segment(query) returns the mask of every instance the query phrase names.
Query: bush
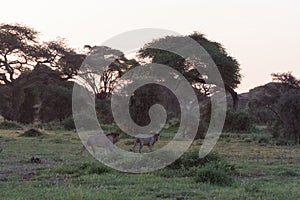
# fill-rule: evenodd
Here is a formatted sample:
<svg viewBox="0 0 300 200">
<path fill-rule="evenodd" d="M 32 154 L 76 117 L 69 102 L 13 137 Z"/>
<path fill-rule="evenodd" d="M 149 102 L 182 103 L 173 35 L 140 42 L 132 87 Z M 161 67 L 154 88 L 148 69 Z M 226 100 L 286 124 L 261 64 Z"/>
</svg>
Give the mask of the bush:
<svg viewBox="0 0 300 200">
<path fill-rule="evenodd" d="M 187 152 L 173 163 L 166 168 L 156 172 L 160 176 L 169 178 L 176 177 L 194 177 L 196 182 L 208 183 L 220 185 L 225 186 L 230 186 L 234 181 L 231 175 L 236 173 L 236 169 L 235 169 L 234 165 L 229 164 L 226 160 L 222 159 L 220 155 L 215 152 L 212 152 L 203 158 L 199 158 L 199 151 L 193 151 L 191 152 Z"/>
<path fill-rule="evenodd" d="M 221 159 L 221 157 L 215 152 L 213 152 L 209 154 L 205 157 L 203 158 L 199 158 L 199 152 L 197 151 L 190 151 L 192 152 L 187 152 L 182 156 L 170 165 L 169 164 L 168 168 L 173 169 L 187 169 L 195 167 L 200 167 L 210 162 L 216 161 L 220 161 Z"/>
<path fill-rule="evenodd" d="M 228 109 L 223 131 L 226 132 L 242 132 L 253 131 L 254 129 L 253 120 L 252 118 L 247 112 L 243 111 L 235 111 L 229 110 Z"/>
<path fill-rule="evenodd" d="M 219 169 L 214 167 L 213 165 L 209 165 L 199 169 L 198 170 L 195 177 L 195 181 L 199 183 L 199 182 L 206 183 L 214 184 L 224 186 L 228 186 L 232 185 L 233 181 L 233 177 L 229 176 L 227 171 L 223 169 Z"/>
<path fill-rule="evenodd" d="M 279 146 L 286 146 L 291 145 L 291 142 L 288 140 L 283 138 L 279 138 L 276 142 L 276 145 Z"/>
<path fill-rule="evenodd" d="M 282 136 L 286 139 L 293 140 L 296 145 L 300 145 L 300 125 L 299 121 L 300 117 L 300 89 L 294 89 L 285 93 L 279 100 L 279 113 L 283 126 L 283 132 Z"/>
<path fill-rule="evenodd" d="M 5 122 L 1 122 L 0 125 L 0 129 L 9 130 L 15 130 L 15 129 L 19 130 L 23 129 L 21 126 L 13 122 L 3 121 Z"/>
<path fill-rule="evenodd" d="M 280 138 L 282 130 L 282 122 L 281 124 L 280 120 L 275 120 L 274 122 L 268 125 L 268 129 L 270 133 L 271 131 L 273 138 L 278 138 L 276 139 Z"/>
<path fill-rule="evenodd" d="M 68 118 L 64 120 L 62 124 L 63 124 L 64 129 L 68 130 L 72 130 L 76 129 L 74 121 L 72 117 L 68 117 Z"/>
<path fill-rule="evenodd" d="M 41 123 L 31 126 L 36 129 L 52 130 L 62 130 L 61 124 L 59 122 L 53 121 L 51 122 L 45 123 Z"/>
<path fill-rule="evenodd" d="M 45 134 L 35 129 L 31 129 L 29 130 L 24 132 L 23 134 L 19 135 L 19 137 L 38 137 L 46 135 Z"/>
<path fill-rule="evenodd" d="M 261 136 L 263 137 L 259 138 L 258 143 L 263 144 L 269 144 L 269 142 L 270 142 L 268 137 L 266 136 Z"/>
</svg>

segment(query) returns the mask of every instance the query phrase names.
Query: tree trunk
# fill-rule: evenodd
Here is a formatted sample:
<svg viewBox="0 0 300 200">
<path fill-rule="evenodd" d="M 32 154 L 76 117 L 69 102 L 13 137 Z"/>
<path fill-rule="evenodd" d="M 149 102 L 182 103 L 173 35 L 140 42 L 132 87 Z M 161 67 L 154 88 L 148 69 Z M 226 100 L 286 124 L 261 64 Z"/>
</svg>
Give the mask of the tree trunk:
<svg viewBox="0 0 300 200">
<path fill-rule="evenodd" d="M 225 90 L 229 92 L 232 98 L 233 104 L 233 110 L 237 110 L 238 104 L 238 99 L 239 101 L 238 96 L 238 94 L 230 87 L 226 85 L 225 86 Z"/>
</svg>

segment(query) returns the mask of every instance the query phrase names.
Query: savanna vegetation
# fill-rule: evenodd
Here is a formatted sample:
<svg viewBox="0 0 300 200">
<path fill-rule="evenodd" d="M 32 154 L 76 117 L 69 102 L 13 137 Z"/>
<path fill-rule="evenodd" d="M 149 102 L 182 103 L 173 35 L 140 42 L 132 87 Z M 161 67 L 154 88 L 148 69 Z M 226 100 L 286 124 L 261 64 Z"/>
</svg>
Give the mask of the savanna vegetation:
<svg viewBox="0 0 300 200">
<path fill-rule="evenodd" d="M 211 67 L 205 62 L 192 63 L 174 53 L 150 47 L 157 45 L 173 46 L 173 40 L 180 41 L 181 37 L 170 36 L 150 41 L 138 51 L 136 57 L 128 59 L 121 51 L 104 46 L 85 45 L 83 49 L 76 50 L 68 46 L 63 40 L 51 41 L 40 41 L 38 32 L 32 28 L 17 24 L 0 24 L 0 115 L 4 117 L 0 124 L 0 185 L 1 199 L 298 199 L 300 195 L 299 187 L 300 183 L 300 80 L 293 76 L 291 72 L 272 74 L 273 82 L 254 88 L 245 95 L 246 103 L 241 105 L 241 96 L 235 90 L 241 82 L 240 66 L 236 58 L 232 57 L 220 43 L 208 40 L 203 34 L 196 32 L 187 36 L 193 39 L 208 52 L 221 74 L 227 94 L 228 109 L 223 131 L 217 144 L 211 153 L 200 159 L 198 153 L 201 146 L 211 118 L 211 107 L 209 99 L 221 90 L 222 85 L 214 84 L 210 75 L 205 69 Z M 100 163 L 87 153 L 82 156 L 77 155 L 83 145 L 77 134 L 72 114 L 72 89 L 78 77 L 84 77 L 90 87 L 89 92 L 95 95 L 95 107 L 98 120 L 106 133 L 115 132 L 120 133 L 120 141 L 115 145 L 129 152 L 133 144 L 133 138 L 123 133 L 115 123 L 111 109 L 111 97 L 116 88 L 116 84 L 123 74 L 140 65 L 147 67 L 150 62 L 166 65 L 180 72 L 189 82 L 196 94 L 200 107 L 201 119 L 196 137 L 190 149 L 181 157 L 166 168 L 146 174 L 131 174 L 119 172 Z M 160 138 L 154 146 L 154 150 L 163 147 L 173 138 L 180 124 L 180 107 L 175 95 L 165 87 L 155 84 L 148 84 L 136 90 L 131 97 L 129 107 L 130 115 L 137 125 L 144 126 L 150 123 L 149 110 L 153 104 L 161 104 L 167 110 L 167 122 L 160 134 Z M 98 64 L 105 69 L 102 74 L 94 70 L 93 62 L 85 63 L 84 71 L 81 66 L 87 56 L 95 57 Z M 205 66 L 200 74 L 193 65 Z M 189 48 L 183 43 L 182 48 Z"/>
</svg>

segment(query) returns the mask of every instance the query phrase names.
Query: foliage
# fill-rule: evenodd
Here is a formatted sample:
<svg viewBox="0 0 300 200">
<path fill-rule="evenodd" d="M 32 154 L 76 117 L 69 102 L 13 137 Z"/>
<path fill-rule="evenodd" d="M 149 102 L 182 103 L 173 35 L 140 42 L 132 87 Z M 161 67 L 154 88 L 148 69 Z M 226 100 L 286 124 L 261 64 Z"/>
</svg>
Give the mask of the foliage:
<svg viewBox="0 0 300 200">
<path fill-rule="evenodd" d="M 247 112 L 243 111 L 235 111 L 229 110 L 228 109 L 223 131 L 226 132 L 244 132 L 251 131 L 254 129 L 253 120 L 252 118 Z"/>
<path fill-rule="evenodd" d="M 61 120 L 63 120 L 72 114 L 72 91 L 70 87 L 72 84 L 70 83 L 68 87 L 68 84 L 64 84 L 53 86 L 48 86 L 46 92 L 42 93 L 41 98 L 42 102 L 41 107 L 39 114 L 39 117 L 42 122 L 49 122 L 55 120 L 63 121 Z"/>
<path fill-rule="evenodd" d="M 294 144 L 300 144 L 299 133 L 299 107 L 300 103 L 299 101 L 300 81 L 296 78 L 289 72 L 287 73 L 282 73 L 272 74 L 273 80 L 278 82 L 268 84 L 254 89 L 250 91 L 251 100 L 249 104 L 250 109 L 253 115 L 256 116 L 258 121 L 262 121 L 267 119 L 268 124 L 269 122 L 270 129 L 274 137 L 279 139 L 278 144 L 289 144 L 288 140 L 294 140 Z M 266 114 L 260 116 L 259 113 L 261 113 L 263 112 Z"/>
<path fill-rule="evenodd" d="M 216 161 L 220 161 L 221 159 L 221 157 L 215 152 L 210 153 L 206 156 L 203 158 L 199 158 L 199 152 L 197 151 L 190 151 L 192 152 L 187 152 L 182 156 L 170 165 L 169 164 L 168 168 L 173 169 L 187 169 L 195 167 L 200 167 L 210 162 Z"/>
<path fill-rule="evenodd" d="M 142 59 L 150 59 L 152 63 L 157 63 L 169 66 L 180 72 L 191 84 L 198 92 L 202 94 L 207 95 L 214 92 L 210 90 L 212 84 L 217 84 L 216 87 L 221 86 L 214 82 L 212 76 L 211 78 L 207 72 L 206 67 L 210 67 L 210 63 L 204 63 L 203 59 L 198 63 L 189 63 L 186 59 L 179 56 L 174 53 L 156 48 L 156 46 L 164 46 L 171 47 L 181 42 L 181 49 L 189 48 L 186 43 L 185 37 L 177 36 L 169 36 L 167 37 L 158 39 L 151 42 L 145 45 L 144 48 L 139 51 L 139 57 Z M 202 46 L 206 50 L 213 60 L 218 68 L 220 72 L 223 79 L 225 85 L 225 89 L 233 96 L 234 108 L 237 103 L 237 94 L 234 90 L 240 83 L 241 77 L 239 64 L 236 59 L 232 57 L 228 54 L 223 46 L 219 43 L 208 40 L 203 34 L 196 32 L 188 36 L 194 40 Z M 193 67 L 196 65 L 202 67 L 201 74 Z M 197 58 L 202 55 L 195 55 Z"/>
<path fill-rule="evenodd" d="M 266 136 L 263 136 L 259 138 L 258 143 L 262 144 L 266 144 L 270 143 L 270 139 Z"/>
<path fill-rule="evenodd" d="M 3 121 L 5 122 L 1 122 L 0 125 L 0 129 L 7 130 L 16 130 L 23 129 L 22 126 L 18 125 L 17 123 L 8 121 Z"/>
<path fill-rule="evenodd" d="M 34 29 L 24 26 L 18 25 L 0 24 L 0 53 L 1 57 L 0 62 L 0 80 L 2 83 L 9 84 L 15 80 L 17 74 L 29 69 L 28 65 L 30 61 L 34 61 L 38 52 L 37 41 L 37 33 Z"/>
<path fill-rule="evenodd" d="M 280 110 L 279 111 L 280 117 L 282 121 L 283 125 L 283 137 L 289 139 L 293 139 L 296 145 L 300 145 L 300 93 L 300 89 L 294 89 L 289 91 L 283 96 L 279 99 Z"/>
<path fill-rule="evenodd" d="M 272 83 L 274 82 L 266 84 L 267 85 L 257 87 L 251 90 L 250 89 L 249 96 L 250 100 L 249 105 L 249 109 L 250 113 L 253 117 L 254 118 L 256 123 L 263 124 L 270 124 L 279 119 L 278 106 L 277 102 L 279 98 L 288 90 L 287 86 L 281 83 Z"/>
<path fill-rule="evenodd" d="M 225 186 L 229 186 L 232 185 L 233 181 L 233 179 L 228 173 L 226 170 L 222 169 L 215 168 L 215 166 L 213 165 L 208 165 L 204 167 L 199 169 L 198 169 L 195 177 L 195 181 L 198 182 L 207 183 Z"/>
<path fill-rule="evenodd" d="M 205 158 L 199 158 L 199 151 L 191 151 L 186 153 L 166 168 L 172 170 L 167 172 L 167 170 L 157 173 L 165 177 L 173 177 L 180 176 L 178 177 L 194 176 L 195 182 L 202 182 L 220 185 L 225 186 L 230 186 L 233 182 L 233 178 L 229 175 L 235 173 L 235 166 L 228 163 L 228 162 L 221 158 L 221 156 L 215 152 L 209 153 Z"/>
<path fill-rule="evenodd" d="M 72 130 L 76 129 L 74 121 L 72 116 L 71 116 L 67 118 L 62 122 L 64 123 L 62 123 L 65 130 Z"/>
<path fill-rule="evenodd" d="M 273 73 L 271 74 L 273 78 L 273 81 L 277 81 L 281 83 L 283 83 L 287 85 L 292 88 L 296 89 L 298 88 L 299 90 L 300 86 L 300 80 L 299 80 L 295 77 L 293 76 L 291 72 L 286 72 L 288 73 Z"/>
<path fill-rule="evenodd" d="M 0 85 L 0 96 L 4 97 L 3 103 L 0 99 L 0 112 L 2 109 L 2 114 L 5 118 L 24 123 L 31 123 L 35 121 L 47 122 L 55 120 L 62 120 L 71 115 L 72 111 L 71 98 L 72 100 L 72 83 L 62 80 L 58 72 L 42 65 L 37 67 L 32 71 L 23 73 L 19 78 L 15 80 L 13 89 L 4 85 Z"/>
<path fill-rule="evenodd" d="M 78 73 L 77 72 L 85 56 L 77 53 L 72 49 L 67 47 L 63 40 L 40 43 L 38 39 L 38 32 L 32 28 L 18 24 L 11 25 L 9 24 L 0 24 L 0 72 L 0 82 L 13 86 L 13 83 L 19 75 L 26 71 L 29 71 L 33 68 L 41 64 L 45 64 L 50 67 L 54 68 L 59 71 L 61 76 L 67 79 L 71 78 Z"/>
<path fill-rule="evenodd" d="M 88 45 L 85 46 L 89 51 L 85 60 L 84 61 L 80 70 L 79 76 L 87 82 L 91 88 L 90 88 L 98 99 L 108 99 L 111 95 L 114 89 L 119 78 L 128 70 L 133 67 L 138 65 L 138 62 L 133 59 L 127 59 L 124 55 L 124 53 L 119 50 L 115 49 L 105 46 L 96 46 L 92 47 Z"/>
<path fill-rule="evenodd" d="M 71 95 L 70 87 L 71 83 L 66 83 L 66 80 L 73 78 L 77 73 L 86 55 L 77 53 L 74 49 L 68 47 L 62 39 L 56 41 L 44 42 L 40 42 L 38 36 L 38 32 L 32 28 L 18 24 L 0 24 L 0 103 L 0 113 L 6 119 L 16 121 L 23 123 L 31 123 L 35 121 L 47 122 L 53 120 L 61 120 L 70 115 Z"/>
<path fill-rule="evenodd" d="M 274 138 L 276 138 L 277 139 L 281 137 L 282 129 L 282 122 L 279 120 L 274 120 L 273 123 L 269 124 L 268 129 L 271 133 L 273 137 Z"/>
<path fill-rule="evenodd" d="M 147 84 L 137 89 L 134 93 L 130 99 L 129 111 L 132 118 L 135 122 L 141 126 L 149 125 L 150 121 L 150 118 L 148 113 L 150 108 L 155 104 L 159 104 L 165 108 L 167 115 L 167 121 L 171 120 L 172 118 L 176 118 L 180 119 L 180 106 L 178 101 L 175 95 L 170 90 L 165 87 L 161 86 L 157 84 Z"/>
<path fill-rule="evenodd" d="M 39 137 L 45 135 L 45 134 L 35 129 L 30 129 L 24 132 L 24 133 L 19 135 L 19 137 Z"/>
</svg>

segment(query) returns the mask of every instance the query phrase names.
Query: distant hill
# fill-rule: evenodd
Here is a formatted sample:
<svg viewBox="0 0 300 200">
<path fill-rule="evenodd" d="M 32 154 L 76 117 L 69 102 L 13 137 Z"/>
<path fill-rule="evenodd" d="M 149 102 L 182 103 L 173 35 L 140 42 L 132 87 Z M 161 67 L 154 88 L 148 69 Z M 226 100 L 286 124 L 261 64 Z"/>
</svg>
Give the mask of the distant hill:
<svg viewBox="0 0 300 200">
<path fill-rule="evenodd" d="M 249 93 L 240 93 L 242 94 L 238 94 L 238 99 L 239 99 L 237 107 L 238 110 L 246 110 L 248 109 L 249 97 Z M 233 103 L 231 95 L 228 94 L 226 98 L 227 98 L 227 103 L 229 108 L 232 108 L 233 107 Z"/>
<path fill-rule="evenodd" d="M 249 108 L 249 102 L 254 99 L 260 100 L 261 99 L 264 97 L 273 97 L 280 96 L 285 92 L 287 91 L 287 87 L 285 84 L 276 82 L 271 82 L 264 85 L 259 86 L 249 90 L 249 92 L 245 93 L 238 94 L 239 99 L 237 108 L 240 110 L 248 110 Z M 229 107 L 233 108 L 232 107 L 232 99 L 230 95 L 227 95 L 228 108 Z"/>
</svg>

